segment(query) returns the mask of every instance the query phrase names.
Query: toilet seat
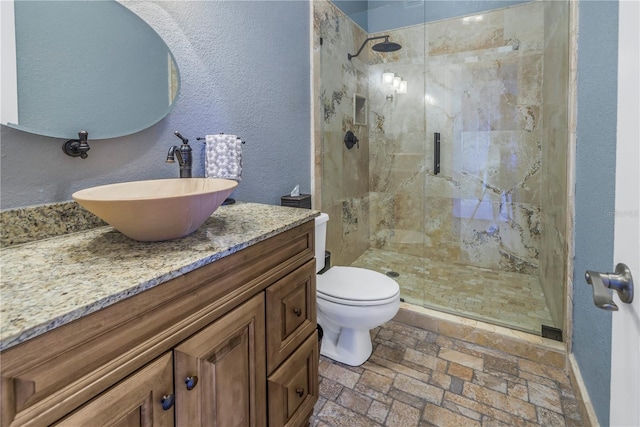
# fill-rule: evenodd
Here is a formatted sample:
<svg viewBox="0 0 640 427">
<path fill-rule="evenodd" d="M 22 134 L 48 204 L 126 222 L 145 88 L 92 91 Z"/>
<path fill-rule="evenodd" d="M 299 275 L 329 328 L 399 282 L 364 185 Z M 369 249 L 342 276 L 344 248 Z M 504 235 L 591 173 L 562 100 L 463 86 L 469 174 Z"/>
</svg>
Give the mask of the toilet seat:
<svg viewBox="0 0 640 427">
<path fill-rule="evenodd" d="M 334 266 L 323 274 L 317 276 L 317 297 L 325 300 L 344 305 L 359 306 L 380 305 L 392 302 L 399 298 L 400 290 L 398 283 L 385 275 L 374 271 L 356 267 Z"/>
</svg>

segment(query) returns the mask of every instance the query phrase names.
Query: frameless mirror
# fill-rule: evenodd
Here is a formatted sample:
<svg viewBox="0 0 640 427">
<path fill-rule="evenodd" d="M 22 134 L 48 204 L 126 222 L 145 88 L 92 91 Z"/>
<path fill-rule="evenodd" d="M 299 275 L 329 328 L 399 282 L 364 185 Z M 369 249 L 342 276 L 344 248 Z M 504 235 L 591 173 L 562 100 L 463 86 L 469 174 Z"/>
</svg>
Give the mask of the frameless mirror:
<svg viewBox="0 0 640 427">
<path fill-rule="evenodd" d="M 80 130 L 88 131 L 90 139 L 113 138 L 131 134 L 149 127 L 165 117 L 171 109 L 179 90 L 178 67 L 169 49 L 157 33 L 139 17 L 116 1 L 44 1 L 16 0 L 14 4 L 15 20 L 15 53 L 17 76 L 17 118 L 6 119 L 3 114 L 2 123 L 14 128 L 41 135 L 63 138 L 75 138 Z"/>
</svg>

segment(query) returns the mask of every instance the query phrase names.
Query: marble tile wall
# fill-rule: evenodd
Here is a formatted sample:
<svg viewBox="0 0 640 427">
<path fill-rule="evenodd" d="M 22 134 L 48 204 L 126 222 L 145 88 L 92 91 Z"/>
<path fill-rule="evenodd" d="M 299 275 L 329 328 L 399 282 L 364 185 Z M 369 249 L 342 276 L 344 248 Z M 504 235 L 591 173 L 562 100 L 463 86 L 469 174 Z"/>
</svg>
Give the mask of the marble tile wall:
<svg viewBox="0 0 640 427">
<path fill-rule="evenodd" d="M 370 130 L 371 234 L 373 247 L 441 260 L 533 275 L 538 275 L 541 229 L 542 97 L 544 30 L 544 3 L 533 3 L 465 18 L 459 18 L 390 31 L 391 40 L 403 44 L 403 49 L 392 54 L 373 54 L 370 67 Z M 382 84 L 381 76 L 383 71 L 393 71 L 408 81 L 409 93 L 388 98 L 392 92 Z M 435 176 L 433 168 L 433 132 L 441 134 L 441 172 Z"/>
<path fill-rule="evenodd" d="M 314 55 L 315 65 L 319 70 L 314 81 L 314 91 L 319 107 L 315 117 L 316 128 L 316 176 L 320 178 L 315 190 L 321 194 L 318 208 L 329 214 L 327 234 L 327 248 L 332 254 L 332 264 L 349 264 L 369 247 L 369 126 L 354 123 L 354 94 L 360 94 L 366 98 L 368 93 L 368 49 L 364 49 L 358 57 L 348 60 L 347 53 L 355 54 L 368 35 L 329 1 L 314 1 Z M 344 134 L 350 130 L 359 138 L 359 146 L 348 150 L 344 143 Z"/>
</svg>

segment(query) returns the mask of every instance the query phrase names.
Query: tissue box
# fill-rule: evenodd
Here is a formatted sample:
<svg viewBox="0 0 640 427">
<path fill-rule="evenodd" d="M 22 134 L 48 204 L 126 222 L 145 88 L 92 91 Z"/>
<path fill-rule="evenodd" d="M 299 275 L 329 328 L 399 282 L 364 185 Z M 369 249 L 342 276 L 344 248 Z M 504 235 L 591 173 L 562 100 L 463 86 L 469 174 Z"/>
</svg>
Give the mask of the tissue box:
<svg viewBox="0 0 640 427">
<path fill-rule="evenodd" d="M 294 196 L 286 195 L 281 197 L 281 206 L 284 206 L 300 208 L 311 209 L 311 194 L 301 194 L 298 196 Z"/>
</svg>

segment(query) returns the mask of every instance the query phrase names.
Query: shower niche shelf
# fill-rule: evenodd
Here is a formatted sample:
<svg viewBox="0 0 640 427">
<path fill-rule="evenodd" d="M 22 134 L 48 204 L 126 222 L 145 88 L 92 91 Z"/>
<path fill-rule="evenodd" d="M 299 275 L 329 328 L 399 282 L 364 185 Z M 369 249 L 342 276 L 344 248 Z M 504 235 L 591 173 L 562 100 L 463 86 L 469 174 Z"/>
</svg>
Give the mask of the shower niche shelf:
<svg viewBox="0 0 640 427">
<path fill-rule="evenodd" d="M 367 126 L 367 98 L 359 94 L 354 93 L 354 97 L 353 106 L 354 107 L 353 114 L 353 120 L 355 125 L 360 125 Z"/>
</svg>

